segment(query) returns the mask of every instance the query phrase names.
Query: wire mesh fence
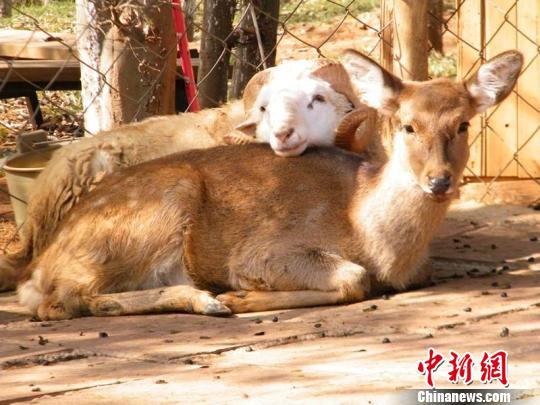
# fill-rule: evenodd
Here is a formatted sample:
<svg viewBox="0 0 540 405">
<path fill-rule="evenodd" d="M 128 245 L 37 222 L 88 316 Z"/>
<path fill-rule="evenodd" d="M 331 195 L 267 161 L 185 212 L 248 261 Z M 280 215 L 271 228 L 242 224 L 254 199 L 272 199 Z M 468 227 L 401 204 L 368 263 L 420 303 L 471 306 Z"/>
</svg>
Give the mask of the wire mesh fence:
<svg viewBox="0 0 540 405">
<path fill-rule="evenodd" d="M 239 97 L 246 82 L 257 71 L 287 59 L 334 58 L 347 48 L 355 48 L 373 57 L 399 76 L 409 78 L 411 73 L 404 42 L 399 36 L 402 26 L 395 0 L 218 0 L 213 2 L 201 0 L 168 1 L 34 1 L 11 1 L 11 16 L 0 18 L 0 150 L 4 157 L 14 152 L 20 134 L 40 128 L 46 131 L 45 143 L 71 141 L 83 135 L 91 136 L 116 122 L 128 123 L 156 113 L 189 111 L 193 102 L 185 85 L 194 79 L 177 62 L 181 34 L 189 37 L 189 50 L 195 73 L 195 95 L 205 108 L 214 106 L 228 99 Z M 503 50 L 517 48 L 525 54 L 525 67 L 514 93 L 504 103 L 475 120 L 471 128 L 471 157 L 467 171 L 468 179 L 484 183 L 486 197 L 492 191 L 492 184 L 502 178 L 520 178 L 533 180 L 540 187 L 540 94 L 540 6 L 536 0 L 456 0 L 428 0 L 425 18 L 412 27 L 415 32 L 426 26 L 428 40 L 413 47 L 415 52 L 424 48 L 425 78 L 446 77 L 467 78 L 486 60 Z M 127 105 L 125 114 L 111 118 L 111 122 L 92 119 L 92 110 L 107 109 L 107 105 Z M 176 36 L 171 14 L 176 2 L 182 6 L 188 31 Z M 94 90 L 90 94 L 81 95 L 81 81 Z M 101 58 L 99 65 L 88 63 L 88 53 Z M 174 92 L 162 85 L 165 75 L 174 85 Z M 10 243 L 16 238 L 14 229 L 5 241 Z M 214 7 L 213 15 L 205 15 L 205 6 L 208 14 L 212 3 Z M 32 138 L 26 138 L 33 148 L 37 142 Z M 115 81 L 110 80 L 112 70 L 117 72 Z M 88 50 L 93 41 L 101 45 Z M 109 104 L 100 104 L 105 97 Z M 129 36 L 129 41 L 118 39 Z"/>
</svg>

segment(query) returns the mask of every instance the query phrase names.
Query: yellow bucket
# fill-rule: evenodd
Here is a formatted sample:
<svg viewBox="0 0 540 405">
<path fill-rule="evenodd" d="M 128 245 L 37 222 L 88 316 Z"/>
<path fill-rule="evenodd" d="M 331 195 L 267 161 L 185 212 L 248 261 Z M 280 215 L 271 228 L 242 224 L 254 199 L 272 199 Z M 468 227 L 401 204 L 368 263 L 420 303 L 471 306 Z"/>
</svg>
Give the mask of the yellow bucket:
<svg viewBox="0 0 540 405">
<path fill-rule="evenodd" d="M 5 173 L 12 206 L 14 211 L 17 227 L 20 228 L 26 219 L 26 213 L 27 203 L 35 180 L 53 156 L 62 146 L 56 145 L 18 155 L 8 159 L 3 167 Z"/>
</svg>

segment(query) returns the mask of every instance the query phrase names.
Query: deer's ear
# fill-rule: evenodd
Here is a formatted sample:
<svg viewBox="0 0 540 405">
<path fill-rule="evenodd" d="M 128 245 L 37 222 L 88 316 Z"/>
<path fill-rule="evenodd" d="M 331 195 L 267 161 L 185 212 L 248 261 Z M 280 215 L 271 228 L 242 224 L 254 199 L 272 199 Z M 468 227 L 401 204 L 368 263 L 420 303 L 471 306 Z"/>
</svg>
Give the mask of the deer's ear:
<svg viewBox="0 0 540 405">
<path fill-rule="evenodd" d="M 399 106 L 398 102 L 399 94 L 403 88 L 403 84 L 401 80 L 383 68 L 377 63 L 370 58 L 354 50 L 351 49 L 346 51 L 341 58 L 342 62 L 350 77 L 352 83 L 361 100 L 369 106 L 376 109 L 381 113 L 390 115 L 395 112 Z"/>
<path fill-rule="evenodd" d="M 523 64 L 523 56 L 519 51 L 511 50 L 500 54 L 491 59 L 481 66 L 475 74 L 464 83 L 468 91 L 474 99 L 477 113 L 481 113 L 505 99 L 511 92 L 515 85 Z"/>
</svg>

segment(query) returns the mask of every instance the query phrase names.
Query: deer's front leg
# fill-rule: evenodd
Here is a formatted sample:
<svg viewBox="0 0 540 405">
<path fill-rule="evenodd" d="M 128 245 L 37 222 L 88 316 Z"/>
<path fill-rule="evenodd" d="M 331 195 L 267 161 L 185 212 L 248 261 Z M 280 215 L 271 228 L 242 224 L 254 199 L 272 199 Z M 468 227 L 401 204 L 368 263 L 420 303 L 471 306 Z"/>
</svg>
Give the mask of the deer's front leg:
<svg viewBox="0 0 540 405">
<path fill-rule="evenodd" d="M 369 277 L 366 270 L 362 266 L 346 260 L 337 255 L 325 252 L 319 249 L 307 249 L 301 252 L 279 256 L 270 255 L 274 260 L 269 261 L 267 256 L 257 269 L 247 265 L 242 269 L 233 269 L 231 279 L 233 286 L 238 291 L 231 291 L 217 296 L 216 298 L 236 313 L 328 305 L 360 301 L 364 299 L 369 291 Z M 252 261 L 252 266 L 259 261 Z"/>
<path fill-rule="evenodd" d="M 183 312 L 216 316 L 228 316 L 232 312 L 220 302 L 216 300 L 206 291 L 199 290 L 187 285 L 172 286 L 152 289 L 98 295 L 90 300 L 89 310 L 92 315 L 99 316 L 112 316 L 142 314 L 152 314 L 172 312 Z"/>
</svg>

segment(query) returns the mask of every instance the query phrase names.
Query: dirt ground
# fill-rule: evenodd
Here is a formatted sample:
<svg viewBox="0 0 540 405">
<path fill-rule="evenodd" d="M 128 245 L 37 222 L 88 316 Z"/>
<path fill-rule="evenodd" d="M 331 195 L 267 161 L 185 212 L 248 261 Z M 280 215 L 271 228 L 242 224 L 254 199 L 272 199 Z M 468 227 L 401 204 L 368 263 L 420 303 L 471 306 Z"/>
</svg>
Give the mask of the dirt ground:
<svg viewBox="0 0 540 405">
<path fill-rule="evenodd" d="M 354 49 L 359 50 L 373 57 L 378 59 L 380 38 L 377 30 L 380 26 L 380 10 L 376 10 L 360 14 L 354 18 L 350 16 L 346 18 L 338 17 L 327 23 L 313 22 L 307 22 L 292 24 L 286 24 L 282 36 L 278 35 L 278 42 L 276 59 L 278 63 L 287 59 L 308 59 L 322 56 L 332 58 L 338 58 L 346 49 Z M 443 36 L 444 52 L 449 55 L 455 55 L 457 42 L 455 35 L 447 34 Z M 450 18 L 454 15 L 448 10 L 444 15 L 450 32 L 456 32 L 457 18 Z"/>
<path fill-rule="evenodd" d="M 509 388 L 528 389 L 519 403 L 539 403 L 540 395 L 540 212 L 518 205 L 484 205 L 467 198 L 453 206 L 448 219 L 432 246 L 432 257 L 435 270 L 435 284 L 427 288 L 387 296 L 352 305 L 301 309 L 242 315 L 230 318 L 215 318 L 182 314 L 109 318 L 87 318 L 56 322 L 32 322 L 12 293 L 0 294 L 0 404 L 32 402 L 47 404 L 65 404 L 230 403 L 238 400 L 249 403 L 274 403 L 281 400 L 324 403 L 403 403 L 403 393 L 412 388 L 426 388 L 425 377 L 417 372 L 418 362 L 425 360 L 430 346 L 447 357 L 449 349 L 463 354 L 470 352 L 475 362 L 474 382 L 466 388 L 502 388 L 498 380 L 487 386 L 479 382 L 478 366 L 483 352 L 507 351 Z M 447 381 L 448 366 L 446 362 L 434 374 L 436 387 L 464 388 L 464 384 L 453 385 Z M 532 195 L 522 191 L 522 182 L 509 188 L 524 201 Z M 536 185 L 530 184 L 528 190 L 538 195 Z M 475 194 L 466 186 L 462 196 Z"/>
</svg>

